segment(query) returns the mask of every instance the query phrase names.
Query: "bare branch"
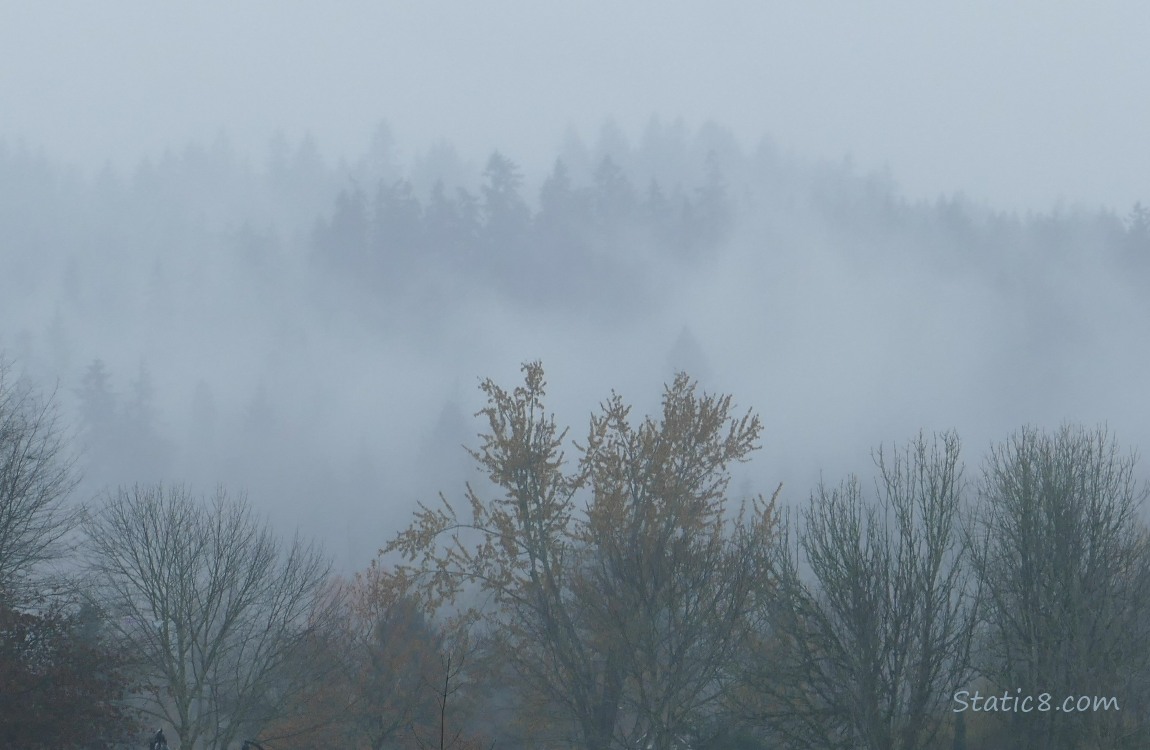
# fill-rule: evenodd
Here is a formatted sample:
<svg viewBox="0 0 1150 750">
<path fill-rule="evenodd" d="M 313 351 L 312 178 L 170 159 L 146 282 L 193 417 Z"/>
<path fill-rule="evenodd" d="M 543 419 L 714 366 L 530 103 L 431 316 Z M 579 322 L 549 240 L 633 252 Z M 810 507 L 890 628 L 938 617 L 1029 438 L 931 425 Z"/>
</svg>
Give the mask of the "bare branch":
<svg viewBox="0 0 1150 750">
<path fill-rule="evenodd" d="M 77 481 L 73 471 L 74 460 L 66 453 L 53 398 L 41 399 L 29 386 L 13 381 L 8 365 L 0 360 L 0 596 L 23 596 L 36 591 L 36 578 L 43 564 L 61 556 L 63 539 L 79 520 L 79 511 L 65 507 L 64 503 Z"/>
</svg>

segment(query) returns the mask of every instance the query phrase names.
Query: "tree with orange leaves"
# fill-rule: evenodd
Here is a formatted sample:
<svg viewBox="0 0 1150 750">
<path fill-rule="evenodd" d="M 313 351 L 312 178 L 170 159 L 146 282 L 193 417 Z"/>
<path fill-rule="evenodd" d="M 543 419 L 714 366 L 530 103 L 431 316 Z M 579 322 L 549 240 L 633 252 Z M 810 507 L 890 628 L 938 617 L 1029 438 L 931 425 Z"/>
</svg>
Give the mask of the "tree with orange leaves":
<svg viewBox="0 0 1150 750">
<path fill-rule="evenodd" d="M 526 695 L 546 704 L 556 718 L 576 728 L 574 741 L 588 750 L 603 750 L 616 743 L 668 750 L 716 709 L 759 600 L 768 586 L 768 550 L 775 536 L 774 497 L 744 503 L 736 514 L 728 512 L 729 465 L 747 460 L 762 430 L 757 415 L 734 416 L 730 397 L 701 394 L 685 374 L 665 388 L 662 417 L 633 426 L 623 400 L 614 394 L 593 418 L 576 467 L 568 471 L 562 449 L 567 434 L 544 409 L 545 384 L 540 363 L 524 364 L 525 384 L 509 392 L 487 379 L 481 386 L 489 401 L 482 414 L 490 428 L 472 455 L 498 493 L 487 501 L 470 485 L 466 486 L 471 519 L 461 521 L 454 506 L 441 494 L 442 507 L 420 506 L 413 523 L 380 552 L 401 554 L 405 561 L 380 574 L 414 594 L 429 611 L 448 606 L 486 625 L 500 656 Z M 486 608 L 464 606 L 469 593 L 481 594 L 494 605 Z"/>
<path fill-rule="evenodd" d="M 339 613 L 299 656 L 298 673 L 310 675 L 309 683 L 277 721 L 261 734 L 279 750 L 307 750 L 311 748 L 344 747 L 380 749 L 387 747 L 417 747 L 416 731 L 435 723 L 435 702 L 432 687 L 438 683 L 444 639 L 440 631 L 424 614 L 413 599 L 396 590 L 382 586 L 371 570 L 349 583 L 338 584 L 331 598 L 338 600 Z"/>
</svg>

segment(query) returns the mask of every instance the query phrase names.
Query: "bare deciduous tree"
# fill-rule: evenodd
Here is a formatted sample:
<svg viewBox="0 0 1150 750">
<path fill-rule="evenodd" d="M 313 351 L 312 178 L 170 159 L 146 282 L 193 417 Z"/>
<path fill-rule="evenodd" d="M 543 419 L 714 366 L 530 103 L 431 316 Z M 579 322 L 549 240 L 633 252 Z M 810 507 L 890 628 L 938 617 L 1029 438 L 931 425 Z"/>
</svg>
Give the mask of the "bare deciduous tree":
<svg viewBox="0 0 1150 750">
<path fill-rule="evenodd" d="M 759 701 L 757 713 L 793 747 L 909 750 L 931 746 L 947 718 L 951 694 L 969 678 L 969 650 L 976 621 L 977 595 L 970 585 L 959 515 L 963 489 L 957 437 L 947 433 L 930 442 L 921 436 L 889 459 L 881 450 L 876 453 L 878 502 L 868 502 L 858 479 L 852 477 L 835 489 L 819 486 L 803 514 L 793 551 L 782 545 L 776 562 L 777 590 L 766 606 L 768 626 L 757 663 L 751 672 L 752 696 Z M 801 568 L 809 565 L 809 579 Z"/>
<path fill-rule="evenodd" d="M 296 539 L 285 549 L 266 526 L 254 520 L 245 498 L 231 499 L 222 487 L 209 499 L 196 498 L 183 487 L 140 486 L 116 491 L 85 523 L 91 558 L 93 593 L 115 617 L 120 635 L 138 658 L 147 696 L 146 713 L 171 724 L 184 748 L 227 747 L 239 736 L 254 736 L 285 699 L 283 668 L 309 635 L 322 599 L 329 566 L 317 549 Z"/>
<path fill-rule="evenodd" d="M 412 737 L 419 750 L 484 750 L 485 744 L 479 735 L 464 730 L 474 700 L 468 700 L 468 692 L 474 692 L 475 671 L 470 663 L 483 649 L 483 643 L 475 640 L 465 627 L 455 629 L 443 639 L 431 669 L 426 671 L 423 680 L 422 691 L 432 699 L 433 715 L 430 722 L 413 722 Z M 495 745 L 493 741 L 485 746 L 489 750 Z M 465 625 L 457 621 L 456 626 Z"/>
<path fill-rule="evenodd" d="M 29 386 L 13 381 L 8 364 L 0 360 L 0 595 L 19 597 L 27 593 L 39 566 L 61 555 L 60 543 L 79 519 L 76 513 L 65 506 L 66 498 L 77 483 L 72 471 L 73 461 L 66 453 L 52 399 L 41 399 Z"/>
<path fill-rule="evenodd" d="M 1055 697 L 1088 695 L 1113 696 L 1119 699 L 1122 711 L 1065 713 L 1058 711 L 1012 713 L 1009 720 L 1022 748 L 1145 747 L 1148 739 L 1146 721 L 1130 719 L 1144 716 L 1149 697 L 1146 675 L 1150 672 L 1150 554 L 1146 528 L 1139 514 L 1148 492 L 1135 478 L 1136 455 L 1121 455 L 1112 437 L 1103 429 L 1091 431 L 1067 425 L 1053 434 L 1026 427 L 992 450 L 985 464 L 978 507 L 972 525 L 975 569 L 987 594 L 986 629 L 979 665 L 994 689 L 1032 695 L 1048 693 Z"/>
</svg>

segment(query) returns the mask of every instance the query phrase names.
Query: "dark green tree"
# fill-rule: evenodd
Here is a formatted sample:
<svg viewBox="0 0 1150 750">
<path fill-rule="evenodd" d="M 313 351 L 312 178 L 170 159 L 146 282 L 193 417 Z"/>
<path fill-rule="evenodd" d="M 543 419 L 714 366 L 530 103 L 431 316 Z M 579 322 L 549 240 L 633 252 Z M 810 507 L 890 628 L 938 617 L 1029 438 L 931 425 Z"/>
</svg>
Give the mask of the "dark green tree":
<svg viewBox="0 0 1150 750">
<path fill-rule="evenodd" d="M 354 273 L 376 272 L 370 256 L 371 223 L 366 198 L 360 188 L 342 189 L 336 199 L 333 215 L 330 220 L 318 222 L 313 234 L 314 252 L 328 263 L 342 270 Z"/>
<path fill-rule="evenodd" d="M 588 245 L 592 222 L 589 197 L 586 192 L 574 188 L 565 162 L 557 159 L 551 173 L 541 187 L 539 197 L 540 207 L 534 221 L 533 240 L 539 259 L 538 277 L 544 282 L 540 285 L 550 289 L 552 294 L 562 289 L 577 289 L 576 296 L 585 299 L 580 280 L 590 280 Z"/>
<path fill-rule="evenodd" d="M 728 236 L 733 222 L 733 206 L 729 197 L 726 183 L 717 154 L 712 149 L 706 156 L 704 184 L 696 189 L 689 227 L 693 243 L 701 250 L 712 248 Z"/>
<path fill-rule="evenodd" d="M 513 256 L 523 243 L 530 220 L 530 210 L 520 194 L 523 178 L 517 166 L 513 161 L 496 151 L 490 156 L 483 174 L 481 213 L 482 217 L 484 243 L 488 249 Z"/>
<path fill-rule="evenodd" d="M 566 238 L 568 242 L 585 232 L 591 218 L 588 202 L 584 194 L 574 188 L 567 166 L 562 159 L 557 159 L 551 172 L 540 188 L 539 199 L 540 208 L 534 220 L 540 233 L 540 241 L 547 245 L 557 240 L 561 242 Z"/>
<path fill-rule="evenodd" d="M 1125 221 L 1127 247 L 1130 254 L 1140 260 L 1145 261 L 1150 254 L 1150 208 L 1137 201 Z"/>
<path fill-rule="evenodd" d="M 424 246 L 431 255 L 446 258 L 456 259 L 464 257 L 474 246 L 476 235 L 474 198 L 461 189 L 454 197 L 448 193 L 442 181 L 436 182 L 431 191 L 423 218 L 423 236 Z"/>
<path fill-rule="evenodd" d="M 123 450 L 129 457 L 128 462 L 133 470 L 133 474 L 139 479 L 158 480 L 167 474 L 171 449 L 167 440 L 160 434 L 154 405 L 155 391 L 150 372 L 145 364 L 141 363 L 137 376 L 130 384 L 128 397 L 124 405 L 122 427 L 124 434 Z"/>
<path fill-rule="evenodd" d="M 593 216 L 597 230 L 609 242 L 613 241 L 618 242 L 620 232 L 635 220 L 638 204 L 634 189 L 624 172 L 609 156 L 605 156 L 595 171 L 592 195 Z"/>
<path fill-rule="evenodd" d="M 132 739 L 136 726 L 124 700 L 129 687 L 125 656 L 100 631 L 97 613 L 92 610 L 69 612 L 58 606 L 42 602 L 38 613 L 19 611 L 6 605 L 0 596 L 0 747 L 28 750 L 55 750 L 59 748 L 106 747 Z"/>
<path fill-rule="evenodd" d="M 85 438 L 91 440 L 104 437 L 112 430 L 116 420 L 117 400 L 111 386 L 110 375 L 102 359 L 97 358 L 90 364 L 82 378 L 78 392 L 80 415 L 85 432 Z"/>
<path fill-rule="evenodd" d="M 375 199 L 372 232 L 373 252 L 379 256 L 379 261 L 387 267 L 393 268 L 398 264 L 404 264 L 407 257 L 414 255 L 421 249 L 423 242 L 423 209 L 408 180 L 398 180 L 389 185 L 380 182 Z"/>
<path fill-rule="evenodd" d="M 658 182 L 653 179 L 649 185 L 641 207 L 641 214 L 650 239 L 659 250 L 677 255 L 684 255 L 688 237 L 685 231 L 683 212 L 676 210 L 677 204 L 685 204 L 686 198 L 677 190 L 669 197 Z"/>
</svg>

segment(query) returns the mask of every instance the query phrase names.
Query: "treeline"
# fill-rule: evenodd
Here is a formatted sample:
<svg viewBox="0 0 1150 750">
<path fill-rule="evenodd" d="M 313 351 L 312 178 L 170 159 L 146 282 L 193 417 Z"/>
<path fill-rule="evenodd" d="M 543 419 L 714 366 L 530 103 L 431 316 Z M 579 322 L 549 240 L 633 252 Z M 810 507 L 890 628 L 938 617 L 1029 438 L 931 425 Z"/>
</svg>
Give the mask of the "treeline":
<svg viewBox="0 0 1150 750">
<path fill-rule="evenodd" d="M 730 469 L 756 452 L 764 428 L 758 417 L 680 375 L 665 387 L 661 413 L 637 420 L 618 394 L 606 399 L 576 440 L 550 415 L 542 366 L 532 362 L 512 390 L 485 380 L 484 432 L 468 451 L 487 480 L 420 506 L 409 526 L 384 545 L 376 562 L 351 580 L 335 577 L 321 552 L 306 540 L 278 538 L 242 498 L 222 487 L 203 497 L 178 484 L 121 485 L 80 506 L 68 500 L 77 480 L 50 402 L 6 374 L 0 381 L 0 744 L 24 748 L 136 747 L 159 726 L 183 748 L 235 749 L 248 739 L 273 750 L 343 747 L 480 750 L 498 746 L 655 750 L 789 748 L 957 749 L 1145 747 L 1150 737 L 1150 538 L 1142 514 L 1149 489 L 1138 481 L 1135 460 L 1102 428 L 1021 429 L 991 449 L 973 475 L 964 467 L 959 437 L 943 432 L 874 451 L 874 474 L 821 485 L 787 511 L 781 486 L 768 495 L 737 499 L 729 490 Z"/>
<path fill-rule="evenodd" d="M 314 506 L 313 498 L 318 492 L 344 507 L 364 508 L 382 494 L 400 492 L 380 474 L 380 454 L 348 438 L 349 450 L 316 450 L 322 441 L 298 427 L 297 413 L 264 386 L 257 383 L 245 393 L 223 393 L 235 402 L 221 401 L 219 391 L 202 379 L 183 392 L 159 389 L 146 362 L 128 374 L 112 369 L 99 357 L 68 378 L 55 397 L 74 452 L 79 495 L 92 495 L 110 486 L 153 483 L 176 475 L 191 483 L 217 483 L 245 487 L 260 497 L 274 497 L 279 527 L 308 526 L 318 535 L 337 536 L 349 548 L 338 550 L 341 569 L 359 565 L 374 546 L 362 534 L 352 541 L 344 521 L 333 521 L 321 530 L 315 526 L 316 519 L 331 517 Z M 425 462 L 431 447 L 421 447 L 417 458 Z M 455 434 L 441 438 L 456 446 L 460 441 Z M 434 464 L 444 471 L 449 463 Z"/>
<path fill-rule="evenodd" d="M 4 367 L 0 367 L 0 746 L 36 750 L 52 748 L 139 748 L 160 724 L 186 748 L 230 748 L 282 715 L 281 704 L 315 673 L 302 674 L 297 658 L 319 631 L 328 629 L 334 600 L 328 596 L 330 564 L 315 545 L 302 539 L 282 540 L 251 509 L 245 498 L 221 487 L 201 498 L 183 486 L 156 482 L 108 487 L 89 503 L 78 503 L 71 497 L 79 481 L 75 453 L 53 403 Z M 96 363 L 84 378 L 88 408 L 104 407 L 86 426 L 113 428 L 147 398 L 134 398 L 123 413 L 107 395 L 104 370 Z"/>
<path fill-rule="evenodd" d="M 829 237 L 845 260 L 898 264 L 916 256 L 951 273 L 1026 275 L 1071 256 L 1142 275 L 1150 258 L 1150 209 L 1141 204 L 1120 211 L 1065 207 L 1022 215 L 981 205 L 976 198 L 954 196 L 922 201 L 907 200 L 892 179 L 858 172 L 848 163 L 810 163 L 782 154 L 768 140 L 747 151 L 721 127 L 652 122 L 635 142 L 608 125 L 591 147 L 573 135 L 558 149 L 549 173 L 525 174 L 510 156 L 496 152 L 477 168 L 444 143 L 401 164 L 387 127 L 382 125 L 366 152 L 353 160 L 325 160 L 314 140 L 274 139 L 261 162 L 235 152 L 224 137 L 144 160 L 127 174 L 108 166 L 90 177 L 24 147 L 0 143 L 0 239 L 9 262 L 0 289 L 13 305 L 28 299 L 55 300 L 65 318 L 120 309 L 139 314 L 150 298 L 172 294 L 163 279 L 181 278 L 196 291 L 182 290 L 179 299 L 202 297 L 214 280 L 210 271 L 254 285 L 281 284 L 315 268 L 297 265 L 307 256 L 340 278 L 352 277 L 382 298 L 423 279 L 463 278 L 525 304 L 569 305 L 615 283 L 602 302 L 622 305 L 653 267 L 688 258 L 713 259 L 733 236 L 767 253 Z"/>
<path fill-rule="evenodd" d="M 451 191 L 439 179 L 423 203 L 408 179 L 381 182 L 371 191 L 357 185 L 340 192 L 330 219 L 317 224 L 313 240 L 317 257 L 336 271 L 356 276 L 372 289 L 400 287 L 427 268 L 441 273 L 447 264 L 457 273 L 479 272 L 486 283 L 513 297 L 522 297 L 525 290 L 544 288 L 564 294 L 584 294 L 622 274 L 630 275 L 635 264 L 694 258 L 714 252 L 732 230 L 736 214 L 714 151 L 708 155 L 706 180 L 701 186 L 664 188 L 654 178 L 646 186 L 636 186 L 609 154 L 599 161 L 589 185 L 575 185 L 565 161 L 559 159 L 540 189 L 534 210 L 523 193 L 524 175 L 512 160 L 496 151 L 487 161 L 478 195 L 461 186 Z"/>
<path fill-rule="evenodd" d="M 572 744 L 592 750 L 754 747 L 819 748 L 1137 748 L 1150 740 L 1147 627 L 1150 587 L 1150 540 L 1142 513 L 1149 489 L 1137 481 L 1135 455 L 1121 452 L 1108 432 L 1067 426 L 1051 432 L 1024 427 L 990 450 L 975 476 L 967 475 L 956 434 L 920 435 L 905 445 L 876 449 L 873 477 L 849 476 L 839 484 L 820 484 L 792 514 L 777 506 L 781 491 L 736 503 L 727 490 L 730 465 L 750 458 L 763 429 L 753 412 L 737 413 L 729 397 L 703 393 L 683 374 L 665 388 L 662 414 L 636 422 L 618 395 L 605 401 L 566 462 L 567 432 L 549 416 L 542 367 L 531 363 L 514 391 L 486 381 L 488 431 L 472 454 L 492 484 L 488 493 L 469 487 L 462 503 L 429 503 L 383 552 L 400 562 L 373 571 L 382 591 L 400 592 L 429 612 L 454 611 L 451 631 L 489 656 L 469 677 L 479 684 L 472 709 L 479 718 L 496 710 L 488 691 L 511 688 L 514 705 L 532 717 L 514 733 L 477 722 L 473 740 L 534 747 Z"/>
</svg>

